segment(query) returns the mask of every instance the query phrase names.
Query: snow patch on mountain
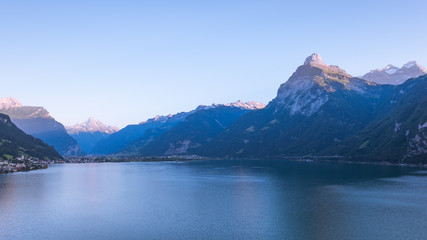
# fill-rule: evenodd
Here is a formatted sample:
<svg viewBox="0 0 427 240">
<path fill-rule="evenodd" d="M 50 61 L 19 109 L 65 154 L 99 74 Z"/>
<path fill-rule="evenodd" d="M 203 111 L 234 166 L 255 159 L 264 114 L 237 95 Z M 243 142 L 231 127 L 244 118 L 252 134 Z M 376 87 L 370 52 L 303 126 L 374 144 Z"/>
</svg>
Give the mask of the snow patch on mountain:
<svg viewBox="0 0 427 240">
<path fill-rule="evenodd" d="M 385 71 L 387 74 L 393 74 L 397 72 L 397 69 L 389 69 Z"/>
<path fill-rule="evenodd" d="M 242 102 L 244 101 L 238 100 L 239 101 L 225 104 L 213 104 L 208 106 L 206 105 L 199 105 L 196 109 L 196 110 L 209 109 L 215 108 L 223 106 L 232 107 L 237 107 L 242 109 L 251 110 L 255 110 L 264 108 L 266 105 L 266 104 L 254 101 Z"/>
<path fill-rule="evenodd" d="M 238 107 L 243 109 L 252 110 L 261 109 L 265 107 L 266 105 L 266 104 L 254 101 L 242 102 L 244 101 L 239 100 L 236 102 L 224 104 L 217 104 L 217 106 L 229 106 Z"/>
</svg>

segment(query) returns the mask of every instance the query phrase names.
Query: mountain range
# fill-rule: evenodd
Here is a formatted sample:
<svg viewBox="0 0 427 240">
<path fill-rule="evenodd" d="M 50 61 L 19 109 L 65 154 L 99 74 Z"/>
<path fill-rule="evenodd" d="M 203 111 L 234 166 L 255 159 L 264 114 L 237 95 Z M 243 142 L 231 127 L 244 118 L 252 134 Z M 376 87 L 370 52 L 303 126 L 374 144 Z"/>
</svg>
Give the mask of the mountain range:
<svg viewBox="0 0 427 240">
<path fill-rule="evenodd" d="M 247 102 L 237 101 L 237 102 L 225 104 L 213 104 L 209 106 L 203 105 L 198 106 L 197 108 L 188 112 L 183 112 L 172 115 L 162 116 L 157 116 L 141 123 L 127 126 L 119 131 L 96 143 L 93 149 L 93 154 L 110 154 L 122 152 L 127 153 L 131 153 L 131 155 L 135 155 L 134 150 L 137 149 L 139 150 L 146 142 L 171 129 L 186 119 L 190 115 L 201 110 L 212 109 L 216 108 L 220 106 L 232 108 L 236 108 L 250 110 L 261 108 L 265 106 L 264 104 L 255 102 Z"/>
<path fill-rule="evenodd" d="M 373 70 L 361 77 L 352 76 L 338 66 L 325 64 L 319 54 L 311 54 L 296 70 L 285 83 L 281 84 L 275 97 L 267 105 L 256 102 L 238 102 L 223 104 L 201 105 L 191 111 L 152 118 L 138 124 L 132 124 L 120 129 L 106 125 L 93 118 L 65 129 L 63 125 L 53 119 L 47 110 L 42 107 L 24 106 L 13 98 L 0 99 L 0 112 L 11 116 L 12 121 L 25 132 L 39 138 L 52 145 L 62 155 L 81 155 L 79 144 L 87 154 L 114 154 L 122 156 L 147 156 L 196 155 L 212 157 L 245 158 L 251 157 L 264 158 L 278 157 L 283 158 L 307 157 L 311 158 L 324 157 L 354 161 L 364 161 L 411 163 L 426 163 L 427 155 L 427 70 L 414 61 L 408 63 L 399 68 L 389 65 L 382 69 Z M 42 150 L 51 157 L 57 157 L 47 150 Z"/>
<path fill-rule="evenodd" d="M 375 117 L 375 113 L 382 94 L 375 94 L 376 84 L 362 79 L 353 77 L 338 67 L 325 64 L 318 54 L 314 54 L 305 60 L 304 64 L 298 68 L 288 80 L 280 86 L 276 97 L 263 109 L 246 114 L 231 125 L 216 138 L 200 150 L 199 154 L 213 156 L 246 157 L 299 156 L 310 155 L 319 155 L 327 148 L 345 139 L 349 136 L 359 131 L 370 121 Z"/>
<path fill-rule="evenodd" d="M 363 76 L 362 78 L 379 84 L 385 84 L 398 85 L 403 83 L 410 78 L 415 78 L 427 74 L 427 69 L 426 69 L 420 65 L 415 61 L 410 61 L 399 68 L 390 64 L 385 67 L 385 68 L 373 70 Z"/>
<path fill-rule="evenodd" d="M 201 148 L 197 154 L 215 156 L 242 157 L 333 156 L 340 157 L 354 161 L 425 162 L 427 158 L 426 98 L 427 76 L 407 80 L 404 84 L 398 86 L 377 84 L 363 79 L 353 77 L 337 66 L 330 66 L 324 63 L 318 54 L 314 54 L 307 58 L 304 64 L 298 68 L 288 81 L 281 85 L 275 98 L 263 109 L 246 114 L 231 125 L 208 144 Z"/>
<path fill-rule="evenodd" d="M 148 130 L 139 138 L 130 143 L 120 154 L 139 155 L 147 156 L 156 155 L 191 154 L 196 153 L 198 148 L 209 142 L 232 123 L 245 114 L 253 110 L 265 108 L 265 104 L 254 102 L 245 102 L 239 101 L 234 103 L 222 104 L 214 104 L 210 106 L 206 106 L 202 105 L 192 111 L 183 119 L 179 122 L 175 122 L 175 124 L 164 124 L 160 127 Z"/>
<path fill-rule="evenodd" d="M 222 117 L 225 109 L 215 109 L 215 111 L 197 111 L 190 114 L 178 124 L 167 129 L 155 128 L 127 146 L 122 153 L 127 155 L 154 156 L 184 154 L 192 154 L 216 157 L 316 157 L 320 156 L 358 161 L 381 161 L 407 163 L 425 162 L 427 158 L 427 99 L 425 92 L 427 88 L 427 76 L 403 80 L 401 85 L 380 84 L 353 76 L 337 66 L 325 64 L 319 54 L 313 54 L 297 69 L 289 79 L 279 87 L 277 95 L 266 107 L 234 115 L 235 118 Z M 410 69 L 416 65 L 408 64 L 402 68 Z"/>
<path fill-rule="evenodd" d="M 54 119 L 44 107 L 24 106 L 16 99 L 8 96 L 8 98 L 0 99 L 0 112 L 9 116 L 14 124 L 26 133 L 42 140 L 48 144 L 54 147 L 57 152 L 64 156 L 74 156 L 82 154 L 80 147 L 76 140 L 67 133 L 65 127 Z"/>
</svg>

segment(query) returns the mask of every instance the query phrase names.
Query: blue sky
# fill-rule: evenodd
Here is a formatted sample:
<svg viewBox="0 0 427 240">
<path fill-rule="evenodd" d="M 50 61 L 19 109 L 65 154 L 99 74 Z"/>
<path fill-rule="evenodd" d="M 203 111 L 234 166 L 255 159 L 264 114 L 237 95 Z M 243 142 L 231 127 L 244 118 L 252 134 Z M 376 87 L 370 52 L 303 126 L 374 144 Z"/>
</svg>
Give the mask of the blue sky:
<svg viewBox="0 0 427 240">
<path fill-rule="evenodd" d="M 269 0 L 257 1 L 189 1 L 107 1 L 84 1 L 0 0 L 0 78 L 2 83 L 0 97 L 14 96 L 26 105 L 45 106 L 58 121 L 68 125 L 83 121 L 92 115 L 106 123 L 122 127 L 131 123 L 138 123 L 152 116 L 191 110 L 200 104 L 223 103 L 239 100 L 247 101 L 254 100 L 266 103 L 275 97 L 278 88 L 311 53 L 318 52 L 327 64 L 339 65 L 351 74 L 356 76 L 391 63 L 399 67 L 410 60 L 414 60 L 427 67 L 427 1 L 273 1 Z"/>
</svg>

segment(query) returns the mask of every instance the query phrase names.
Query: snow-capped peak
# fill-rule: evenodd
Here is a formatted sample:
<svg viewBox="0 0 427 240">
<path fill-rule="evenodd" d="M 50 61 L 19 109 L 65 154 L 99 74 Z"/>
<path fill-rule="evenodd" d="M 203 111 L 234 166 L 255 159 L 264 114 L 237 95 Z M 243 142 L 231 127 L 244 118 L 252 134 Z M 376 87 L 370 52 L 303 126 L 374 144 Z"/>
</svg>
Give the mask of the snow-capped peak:
<svg viewBox="0 0 427 240">
<path fill-rule="evenodd" d="M 243 109 L 252 110 L 261 109 L 265 107 L 266 105 L 266 104 L 254 101 L 242 102 L 244 101 L 239 100 L 236 102 L 224 104 L 226 106 L 230 106 L 239 107 Z"/>
<path fill-rule="evenodd" d="M 148 119 L 145 121 L 143 121 L 137 124 L 143 124 L 151 122 L 164 122 L 166 121 L 174 115 L 170 114 L 168 115 L 157 115 L 153 118 Z"/>
<path fill-rule="evenodd" d="M 91 133 L 96 132 L 100 132 L 104 133 L 111 134 L 118 131 L 120 129 L 119 128 L 112 126 L 106 125 L 100 121 L 92 117 L 91 116 L 88 120 L 82 123 L 71 126 L 66 127 L 67 132 L 70 134 L 76 134 L 82 132 L 87 132 Z"/>
<path fill-rule="evenodd" d="M 373 82 L 380 84 L 389 84 L 396 85 L 401 84 L 408 79 L 421 76 L 422 75 L 427 74 L 427 70 L 415 61 L 410 61 L 402 66 L 401 68 L 396 67 L 390 64 L 383 68 L 370 71 L 369 73 L 365 74 L 362 78 L 366 79 Z"/>
<path fill-rule="evenodd" d="M 10 97 L 5 97 L 7 98 L 0 99 L 0 109 L 5 109 L 21 107 L 23 106 L 16 98 Z"/>
<path fill-rule="evenodd" d="M 215 108 L 223 106 L 232 107 L 236 107 L 244 109 L 251 110 L 261 109 L 265 107 L 266 105 L 266 104 L 254 101 L 242 102 L 244 101 L 239 100 L 236 102 L 229 103 L 223 104 L 213 104 L 209 106 L 210 105 L 199 105 L 196 109 L 196 110 L 209 109 Z"/>
</svg>

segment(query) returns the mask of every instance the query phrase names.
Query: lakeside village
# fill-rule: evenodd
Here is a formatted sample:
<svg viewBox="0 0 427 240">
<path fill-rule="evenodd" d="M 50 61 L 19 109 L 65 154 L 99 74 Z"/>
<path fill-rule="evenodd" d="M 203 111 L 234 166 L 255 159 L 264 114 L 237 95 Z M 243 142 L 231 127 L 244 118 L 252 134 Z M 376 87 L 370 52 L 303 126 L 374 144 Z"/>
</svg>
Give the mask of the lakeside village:
<svg viewBox="0 0 427 240">
<path fill-rule="evenodd" d="M 203 157 L 196 155 L 182 155 L 160 156 L 142 157 L 120 156 L 109 155 L 105 156 L 97 155 L 75 156 L 63 157 L 63 160 L 42 160 L 32 157 L 27 158 L 23 155 L 12 160 L 2 160 L 0 157 L 0 174 L 5 173 L 24 172 L 41 169 L 47 169 L 49 164 L 66 164 L 99 163 L 135 162 L 146 162 L 177 161 L 212 160 L 216 160 L 219 158 L 213 158 Z M 354 162 L 342 160 L 339 160 L 339 156 L 295 157 L 290 156 L 285 158 L 276 158 L 278 159 L 282 159 L 298 161 L 311 162 L 321 160 L 325 162 L 336 162 L 358 164 L 390 165 L 420 167 L 427 168 L 427 164 L 408 164 L 385 162 L 367 163 L 369 162 Z"/>
<path fill-rule="evenodd" d="M 0 158 L 0 174 L 3 173 L 8 173 L 19 172 L 35 170 L 40 169 L 44 169 L 48 168 L 48 164 L 57 163 L 64 163 L 64 161 L 60 160 L 54 160 L 56 161 L 50 160 L 51 161 L 42 160 L 32 157 L 26 158 L 23 154 L 22 156 L 12 160 L 1 160 Z"/>
</svg>

